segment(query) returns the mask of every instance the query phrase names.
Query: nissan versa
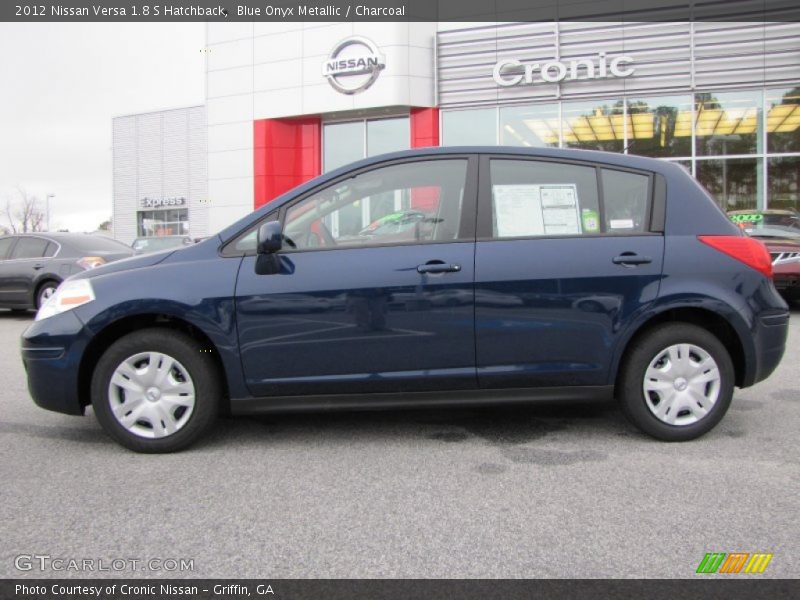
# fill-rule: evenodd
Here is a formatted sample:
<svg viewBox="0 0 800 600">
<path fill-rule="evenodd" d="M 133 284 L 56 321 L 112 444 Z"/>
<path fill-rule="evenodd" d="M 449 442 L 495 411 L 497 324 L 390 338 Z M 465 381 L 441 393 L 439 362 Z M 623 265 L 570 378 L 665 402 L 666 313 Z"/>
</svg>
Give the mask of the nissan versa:
<svg viewBox="0 0 800 600">
<path fill-rule="evenodd" d="M 211 238 L 182 249 L 126 259 L 69 277 L 42 307 L 22 338 L 22 354 L 33 399 L 44 408 L 80 416 L 89 403 L 105 431 L 122 445 L 141 452 L 167 452 L 184 448 L 207 431 L 220 410 L 236 414 L 272 411 L 487 404 L 544 399 L 618 399 L 628 418 L 643 431 L 664 441 L 691 440 L 712 429 L 728 410 L 735 386 L 748 387 L 766 378 L 777 366 L 784 351 L 789 315 L 771 280 L 771 259 L 763 244 L 743 234 L 681 166 L 654 159 L 577 150 L 464 147 L 408 151 L 366 159 L 317 178 L 281 196 Z M 413 215 L 403 227 L 383 227 L 397 215 Z"/>
</svg>

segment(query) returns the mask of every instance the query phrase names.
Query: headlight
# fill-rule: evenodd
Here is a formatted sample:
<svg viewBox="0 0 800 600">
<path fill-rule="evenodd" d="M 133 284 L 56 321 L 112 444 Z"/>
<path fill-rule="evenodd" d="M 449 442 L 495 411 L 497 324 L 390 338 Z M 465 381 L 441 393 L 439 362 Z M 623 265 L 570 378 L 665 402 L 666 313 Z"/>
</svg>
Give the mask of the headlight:
<svg viewBox="0 0 800 600">
<path fill-rule="evenodd" d="M 95 295 L 90 281 L 85 279 L 71 281 L 65 281 L 58 287 L 56 291 L 38 310 L 35 320 L 38 321 L 67 311 L 95 300 Z"/>
</svg>

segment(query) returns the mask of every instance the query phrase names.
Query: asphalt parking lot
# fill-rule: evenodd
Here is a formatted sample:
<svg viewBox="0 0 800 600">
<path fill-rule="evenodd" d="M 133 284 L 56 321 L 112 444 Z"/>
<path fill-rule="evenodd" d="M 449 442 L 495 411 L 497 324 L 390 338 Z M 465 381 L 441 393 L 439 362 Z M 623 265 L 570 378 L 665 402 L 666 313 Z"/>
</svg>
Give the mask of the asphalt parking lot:
<svg viewBox="0 0 800 600">
<path fill-rule="evenodd" d="M 796 577 L 800 571 L 800 459 L 797 440 L 800 433 L 800 311 L 793 311 L 788 350 L 777 373 L 759 386 L 737 391 L 729 414 L 710 435 L 689 444 L 664 444 L 640 435 L 613 405 L 544 405 L 508 408 L 279 416 L 222 420 L 209 440 L 182 454 L 158 456 L 137 455 L 119 447 L 105 436 L 89 411 L 83 419 L 40 410 L 29 400 L 17 340 L 32 318 L 0 311 L 0 500 L 0 577 L 34 576 L 351 577 L 692 577 L 705 552 L 770 552 L 775 555 L 762 577 Z M 120 572 L 82 573 L 15 569 L 15 557 L 34 554 L 69 559 L 192 559 L 194 569 L 184 573 L 125 568 Z"/>
</svg>

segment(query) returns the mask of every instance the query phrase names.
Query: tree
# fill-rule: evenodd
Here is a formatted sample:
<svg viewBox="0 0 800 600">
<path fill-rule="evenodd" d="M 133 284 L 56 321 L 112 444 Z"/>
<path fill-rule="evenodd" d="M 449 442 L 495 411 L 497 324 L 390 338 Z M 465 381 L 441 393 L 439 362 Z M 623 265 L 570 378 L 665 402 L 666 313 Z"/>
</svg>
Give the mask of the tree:
<svg viewBox="0 0 800 600">
<path fill-rule="evenodd" d="M 109 232 L 113 230 L 113 222 L 111 218 L 109 218 L 103 222 L 97 227 L 98 231 L 105 231 Z"/>
<path fill-rule="evenodd" d="M 30 194 L 22 187 L 17 187 L 17 199 L 6 198 L 5 209 L 1 212 L 4 214 L 12 233 L 22 233 L 43 231 L 45 223 L 45 214 L 39 207 L 39 202 L 38 198 Z"/>
</svg>

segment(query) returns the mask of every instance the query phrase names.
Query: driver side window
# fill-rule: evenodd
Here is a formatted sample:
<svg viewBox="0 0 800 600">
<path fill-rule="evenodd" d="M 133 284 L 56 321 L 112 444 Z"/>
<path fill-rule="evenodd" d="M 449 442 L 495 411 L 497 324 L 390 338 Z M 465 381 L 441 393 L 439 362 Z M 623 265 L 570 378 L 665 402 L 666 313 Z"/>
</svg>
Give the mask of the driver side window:
<svg viewBox="0 0 800 600">
<path fill-rule="evenodd" d="M 379 168 L 336 183 L 293 205 L 287 210 L 283 228 L 287 241 L 286 249 L 304 250 L 452 241 L 458 238 L 467 168 L 466 159 L 444 159 L 397 164 Z"/>
</svg>

